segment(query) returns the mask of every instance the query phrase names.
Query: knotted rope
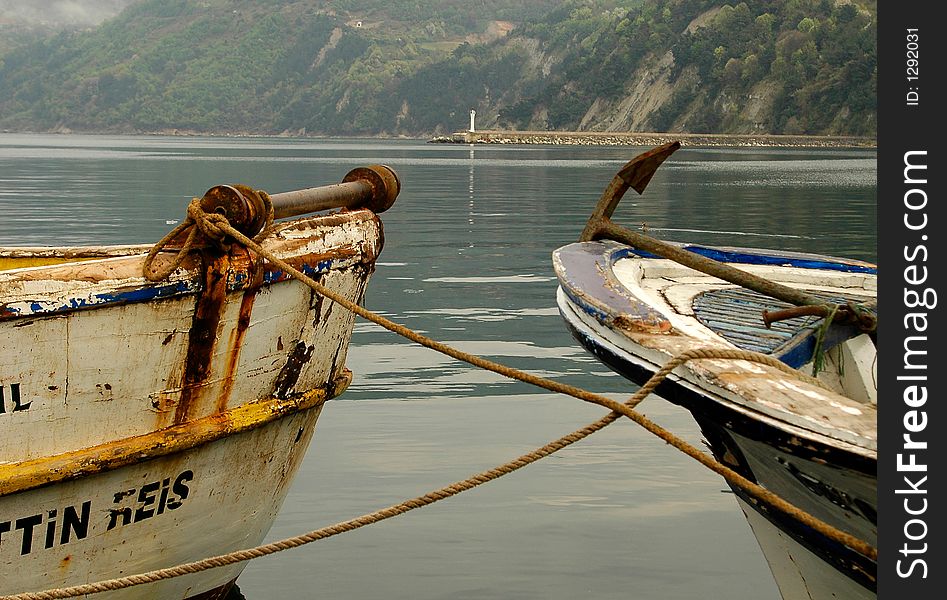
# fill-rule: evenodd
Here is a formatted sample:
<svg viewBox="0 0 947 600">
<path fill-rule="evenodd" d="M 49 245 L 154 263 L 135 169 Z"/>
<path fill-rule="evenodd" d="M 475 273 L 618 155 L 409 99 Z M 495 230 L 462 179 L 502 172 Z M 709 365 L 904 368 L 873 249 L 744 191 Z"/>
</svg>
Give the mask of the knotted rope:
<svg viewBox="0 0 947 600">
<path fill-rule="evenodd" d="M 873 560 L 877 560 L 877 549 L 866 542 L 836 528 L 787 502 L 763 487 L 751 481 L 655 423 L 633 409 L 678 367 L 691 360 L 712 359 L 739 359 L 765 364 L 787 374 L 820 385 L 818 381 L 799 372 L 769 356 L 737 349 L 701 348 L 684 352 L 670 360 L 624 403 L 586 390 L 530 374 L 462 351 L 418 333 L 364 308 L 308 277 L 234 228 L 224 219 L 213 217 L 205 219 L 198 202 L 188 206 L 189 222 L 183 223 L 158 243 L 162 246 L 191 226 L 219 245 L 228 235 L 315 291 L 365 319 L 424 346 L 475 366 L 555 392 L 608 408 L 611 412 L 603 418 L 504 464 L 428 493 L 359 517 L 279 541 L 150 572 L 81 585 L 0 597 L 0 600 L 56 600 L 152 583 L 254 559 L 297 547 L 366 526 L 448 498 L 513 472 L 554 453 L 602 429 L 622 416 L 627 417 L 664 441 L 723 477 L 729 483 L 743 490 L 752 497 L 786 514 L 823 535 Z M 180 265 L 186 255 L 182 248 L 175 259 L 173 268 L 160 269 L 167 275 Z M 193 249 L 197 233 L 192 229 L 184 246 Z M 152 261 L 161 248 L 148 254 Z M 146 278 L 151 263 L 146 259 Z"/>
<path fill-rule="evenodd" d="M 222 250 L 227 250 L 226 237 L 235 230 L 230 224 L 225 215 L 218 213 L 207 213 L 201 205 L 201 199 L 196 197 L 191 200 L 186 211 L 187 217 L 154 245 L 145 258 L 143 265 L 143 276 L 152 282 L 164 280 L 180 267 L 188 254 L 199 246 L 201 233 L 204 239 Z M 274 217 L 274 211 L 271 199 L 266 192 L 258 190 L 266 213 L 265 223 L 262 229 L 251 241 L 260 242 L 272 232 Z M 155 269 L 154 259 L 173 241 L 179 238 L 184 232 L 188 232 L 183 244 L 172 261 L 162 267 Z"/>
</svg>

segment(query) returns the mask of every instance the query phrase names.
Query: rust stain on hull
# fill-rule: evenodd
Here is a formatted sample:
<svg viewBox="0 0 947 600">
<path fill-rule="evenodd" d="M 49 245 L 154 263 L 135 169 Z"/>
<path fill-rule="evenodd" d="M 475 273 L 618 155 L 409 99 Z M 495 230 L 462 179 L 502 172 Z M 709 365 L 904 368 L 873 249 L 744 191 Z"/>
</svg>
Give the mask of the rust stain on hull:
<svg viewBox="0 0 947 600">
<path fill-rule="evenodd" d="M 189 334 L 181 392 L 175 411 L 173 423 L 178 425 L 188 420 L 191 409 L 198 402 L 201 390 L 210 376 L 212 358 L 223 308 L 226 302 L 227 290 L 227 274 L 231 259 L 226 255 L 214 255 L 209 251 L 204 251 L 203 256 L 204 260 L 203 287 L 196 300 L 196 305 Z"/>
<path fill-rule="evenodd" d="M 273 396 L 277 398 L 286 399 L 291 398 L 303 367 L 311 360 L 314 350 L 314 346 L 308 345 L 302 340 L 298 340 L 290 354 L 287 362 L 277 376 L 274 386 Z"/>
<path fill-rule="evenodd" d="M 217 412 L 225 410 L 228 405 L 236 376 L 237 365 L 246 332 L 249 326 L 253 303 L 256 295 L 256 288 L 247 291 L 243 294 L 237 326 L 232 333 L 227 354 L 227 361 L 223 383 L 216 407 Z"/>
<path fill-rule="evenodd" d="M 250 284 L 244 292 L 241 301 L 237 324 L 231 335 L 228 347 L 227 360 L 222 388 L 216 406 L 216 411 L 221 412 L 227 409 L 237 373 L 237 367 L 245 336 L 250 324 L 253 306 L 256 295 L 263 282 L 263 270 L 259 261 L 250 260 L 248 269 L 250 277 Z"/>
<path fill-rule="evenodd" d="M 180 380 L 177 402 L 159 402 L 154 406 L 162 414 L 166 414 L 162 407 L 173 408 L 172 425 L 180 425 L 197 417 L 198 408 L 211 399 L 204 397 L 205 391 L 219 383 L 220 387 L 214 402 L 214 411 L 219 414 L 228 408 L 236 380 L 241 351 L 250 324 L 255 299 L 269 273 L 272 284 L 283 279 L 273 266 L 255 259 L 247 249 L 235 246 L 227 254 L 208 248 L 201 253 L 202 271 L 202 284 L 196 298 L 182 373 L 178 377 L 171 374 L 168 381 Z M 303 340 L 297 340 L 290 344 L 287 359 L 274 384 L 274 396 L 282 398 L 292 397 L 296 392 L 296 385 L 303 370 L 313 357 L 314 347 Z M 218 340 L 221 336 L 222 320 L 228 301 L 228 287 L 243 287 L 237 323 L 229 335 L 227 350 L 221 365 L 215 370 L 213 366 Z M 286 260 L 298 268 L 326 261 L 345 260 L 361 254 L 356 247 L 344 246 L 329 253 L 314 253 Z M 322 318 L 327 318 L 333 307 L 330 303 L 325 316 L 321 315 L 324 299 L 314 292 L 309 303 L 315 315 L 314 328 Z M 332 364 L 333 374 L 338 365 Z"/>
</svg>

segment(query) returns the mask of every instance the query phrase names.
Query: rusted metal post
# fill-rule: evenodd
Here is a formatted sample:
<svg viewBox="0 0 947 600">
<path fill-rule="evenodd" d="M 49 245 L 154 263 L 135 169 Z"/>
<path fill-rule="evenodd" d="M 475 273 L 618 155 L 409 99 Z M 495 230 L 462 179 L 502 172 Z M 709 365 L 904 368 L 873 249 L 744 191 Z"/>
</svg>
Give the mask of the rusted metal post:
<svg viewBox="0 0 947 600">
<path fill-rule="evenodd" d="M 336 208 L 366 208 L 379 214 L 391 207 L 400 191 L 400 181 L 396 173 L 389 167 L 382 165 L 371 165 L 354 169 L 343 178 L 342 183 L 273 194 L 269 196 L 274 210 L 274 218 L 278 219 Z M 232 226 L 249 236 L 256 235 L 265 224 L 266 217 L 263 199 L 259 192 L 246 185 L 218 185 L 208 190 L 201 199 L 201 206 L 205 212 L 216 212 L 225 215 Z"/>
<path fill-rule="evenodd" d="M 275 218 L 282 218 L 334 208 L 367 208 L 379 214 L 391 207 L 400 191 L 400 181 L 392 168 L 382 165 L 355 168 L 345 176 L 342 183 L 294 191 L 272 194 L 270 198 L 273 204 Z"/>
</svg>

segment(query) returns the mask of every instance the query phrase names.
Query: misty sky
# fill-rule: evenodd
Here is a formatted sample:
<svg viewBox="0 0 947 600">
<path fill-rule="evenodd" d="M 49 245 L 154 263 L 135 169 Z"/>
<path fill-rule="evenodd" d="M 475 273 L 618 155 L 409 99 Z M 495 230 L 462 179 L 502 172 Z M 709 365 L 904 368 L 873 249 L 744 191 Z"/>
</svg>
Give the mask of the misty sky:
<svg viewBox="0 0 947 600">
<path fill-rule="evenodd" d="M 0 23 L 26 23 L 36 25 L 59 26 L 86 26 L 95 25 L 118 14 L 126 6 L 138 0 L 0 0 Z"/>
</svg>

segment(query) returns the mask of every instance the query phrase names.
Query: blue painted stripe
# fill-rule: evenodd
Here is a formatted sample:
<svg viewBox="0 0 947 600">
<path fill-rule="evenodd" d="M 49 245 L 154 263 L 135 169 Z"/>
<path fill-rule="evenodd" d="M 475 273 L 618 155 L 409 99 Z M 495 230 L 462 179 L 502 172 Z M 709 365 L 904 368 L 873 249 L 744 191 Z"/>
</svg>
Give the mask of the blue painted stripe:
<svg viewBox="0 0 947 600">
<path fill-rule="evenodd" d="M 683 246 L 684 250 L 721 262 L 730 263 L 781 266 L 789 266 L 810 269 L 817 269 L 856 273 L 877 274 L 877 267 L 843 262 L 826 257 L 818 258 L 772 254 L 762 254 L 724 250 L 699 246 Z M 614 260 L 632 255 L 644 258 L 664 258 L 639 249 L 628 248 L 627 253 L 622 256 L 615 256 Z"/>
<path fill-rule="evenodd" d="M 8 305 L 0 309 L 0 320 L 12 318 L 59 314 L 78 310 L 107 307 L 113 305 L 148 302 L 196 293 L 202 288 L 198 277 L 172 283 L 150 284 L 121 291 L 105 293 L 96 293 L 68 298 L 63 303 L 31 302 L 26 309 Z M 299 269 L 307 276 L 313 277 L 332 270 L 335 261 L 328 259 L 319 262 L 314 265 L 305 264 Z M 232 274 L 227 287 L 229 293 L 248 288 L 250 278 L 245 271 Z M 290 275 L 280 270 L 265 271 L 263 280 L 266 285 L 288 280 Z"/>
<path fill-rule="evenodd" d="M 147 302 L 196 292 L 200 287 L 192 279 L 171 284 L 143 286 L 125 291 L 77 296 L 68 299 L 62 304 L 45 303 L 36 301 L 32 302 L 26 310 L 10 306 L 4 307 L 5 317 L 16 317 L 54 314 L 84 309 L 101 307 L 116 304 Z"/>
<path fill-rule="evenodd" d="M 591 316 L 600 322 L 605 324 L 612 314 L 601 309 L 591 304 L 583 297 L 574 293 L 573 288 L 567 285 L 560 285 L 561 289 L 565 292 L 567 297 L 578 307 L 582 309 L 585 313 Z"/>
<path fill-rule="evenodd" d="M 330 259 L 326 259 L 317 263 L 313 266 L 305 263 L 299 270 L 308 277 L 314 277 L 329 271 L 333 268 L 334 261 Z M 273 283 L 286 280 L 290 278 L 290 274 L 281 270 L 275 269 L 264 274 L 264 283 Z M 241 285 L 232 289 L 238 289 L 246 285 Z"/>
</svg>

